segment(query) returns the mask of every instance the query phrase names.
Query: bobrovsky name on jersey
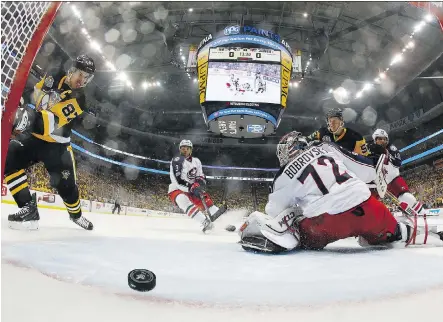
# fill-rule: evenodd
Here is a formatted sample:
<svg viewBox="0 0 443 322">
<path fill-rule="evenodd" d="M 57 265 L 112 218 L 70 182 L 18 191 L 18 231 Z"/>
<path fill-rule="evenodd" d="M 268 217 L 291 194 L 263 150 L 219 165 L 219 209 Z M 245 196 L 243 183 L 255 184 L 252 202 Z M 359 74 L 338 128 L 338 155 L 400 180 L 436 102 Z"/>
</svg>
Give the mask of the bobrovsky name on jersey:
<svg viewBox="0 0 443 322">
<path fill-rule="evenodd" d="M 312 147 L 295 159 L 288 165 L 287 165 L 285 171 L 284 169 L 284 173 L 291 179 L 295 177 L 299 170 L 301 170 L 304 166 L 309 164 L 314 159 L 322 155 L 327 153 L 326 151 L 320 148 L 316 147 Z"/>
</svg>

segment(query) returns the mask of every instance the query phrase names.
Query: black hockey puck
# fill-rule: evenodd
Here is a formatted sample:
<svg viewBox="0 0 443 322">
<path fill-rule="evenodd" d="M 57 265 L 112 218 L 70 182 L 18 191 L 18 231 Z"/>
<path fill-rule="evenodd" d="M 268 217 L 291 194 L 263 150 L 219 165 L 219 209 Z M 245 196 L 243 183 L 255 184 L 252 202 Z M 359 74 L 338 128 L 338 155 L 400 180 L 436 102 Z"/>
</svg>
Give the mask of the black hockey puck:
<svg viewBox="0 0 443 322">
<path fill-rule="evenodd" d="M 135 269 L 128 273 L 128 283 L 129 287 L 137 291 L 145 292 L 154 289 L 156 285 L 156 275 L 152 272 L 146 269 Z"/>
<path fill-rule="evenodd" d="M 234 232 L 236 229 L 237 228 L 233 225 L 229 225 L 225 227 L 225 231 L 226 230 L 230 232 Z"/>
</svg>

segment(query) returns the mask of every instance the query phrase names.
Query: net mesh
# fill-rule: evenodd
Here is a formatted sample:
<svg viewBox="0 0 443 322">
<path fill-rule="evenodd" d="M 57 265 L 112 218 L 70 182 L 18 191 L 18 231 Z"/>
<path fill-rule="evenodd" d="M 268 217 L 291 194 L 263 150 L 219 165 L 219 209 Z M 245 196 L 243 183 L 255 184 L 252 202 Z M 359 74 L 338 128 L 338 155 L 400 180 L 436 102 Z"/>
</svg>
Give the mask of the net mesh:
<svg viewBox="0 0 443 322">
<path fill-rule="evenodd" d="M 2 2 L 1 5 L 1 55 L 2 59 L 1 68 L 2 68 L 1 75 L 1 110 L 3 114 L 9 93 L 18 69 L 25 55 L 28 46 L 41 20 L 51 5 L 51 2 Z"/>
</svg>

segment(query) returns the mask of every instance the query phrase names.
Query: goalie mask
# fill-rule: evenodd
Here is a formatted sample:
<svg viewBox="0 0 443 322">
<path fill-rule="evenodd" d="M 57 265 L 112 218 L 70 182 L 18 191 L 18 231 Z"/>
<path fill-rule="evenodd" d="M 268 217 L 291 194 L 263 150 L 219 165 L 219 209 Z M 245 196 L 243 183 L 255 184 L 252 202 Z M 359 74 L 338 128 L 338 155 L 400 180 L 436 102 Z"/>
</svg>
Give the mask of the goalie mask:
<svg viewBox="0 0 443 322">
<path fill-rule="evenodd" d="M 280 166 L 283 167 L 297 156 L 300 152 L 306 148 L 308 144 L 306 139 L 300 132 L 294 131 L 289 133 L 282 137 L 277 146 L 277 151 L 276 153 L 279 160 Z"/>
</svg>

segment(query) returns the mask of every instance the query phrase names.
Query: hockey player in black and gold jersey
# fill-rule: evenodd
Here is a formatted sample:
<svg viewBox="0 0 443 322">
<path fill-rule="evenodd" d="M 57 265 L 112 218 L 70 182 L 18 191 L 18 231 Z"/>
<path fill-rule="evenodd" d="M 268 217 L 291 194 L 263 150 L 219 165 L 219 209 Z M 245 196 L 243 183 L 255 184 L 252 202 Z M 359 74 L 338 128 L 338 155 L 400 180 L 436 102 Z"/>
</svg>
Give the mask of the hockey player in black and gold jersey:
<svg viewBox="0 0 443 322">
<path fill-rule="evenodd" d="M 5 176 L 4 180 L 20 209 L 17 213 L 8 216 L 10 228 L 17 228 L 26 227 L 30 229 L 37 229 L 39 217 L 35 196 L 31 196 L 27 181 L 25 169 L 38 162 L 43 162 L 50 175 L 51 186 L 57 189 L 58 193 L 63 200 L 72 221 L 83 228 L 89 230 L 93 229 L 92 223 L 82 216 L 81 206 L 76 179 L 75 161 L 70 141 L 71 132 L 74 122 L 80 118 L 86 109 L 83 88 L 92 80 L 95 70 L 94 60 L 85 55 L 80 55 L 66 74 L 60 77 L 45 76 L 34 88 L 35 110 L 26 105 L 18 109 L 13 126 L 13 134 L 9 144 L 5 168 Z"/>
<path fill-rule="evenodd" d="M 310 141 L 316 140 L 332 142 L 337 144 L 350 151 L 367 157 L 369 153 L 367 147 L 366 142 L 362 135 L 351 129 L 345 127 L 342 111 L 338 108 L 329 110 L 326 115 L 327 126 L 321 128 L 306 138 Z"/>
</svg>

